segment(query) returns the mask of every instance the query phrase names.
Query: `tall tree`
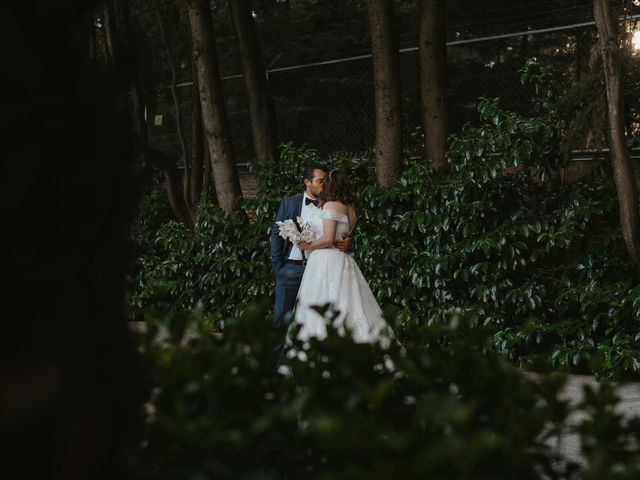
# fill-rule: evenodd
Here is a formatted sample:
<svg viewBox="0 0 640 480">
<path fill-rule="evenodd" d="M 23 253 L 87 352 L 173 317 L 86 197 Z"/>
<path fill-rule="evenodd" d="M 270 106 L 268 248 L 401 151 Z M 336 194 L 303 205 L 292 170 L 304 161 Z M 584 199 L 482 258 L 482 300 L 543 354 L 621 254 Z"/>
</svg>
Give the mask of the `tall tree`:
<svg viewBox="0 0 640 480">
<path fill-rule="evenodd" d="M 133 130 L 137 138 L 138 143 L 142 142 L 148 145 L 148 133 L 145 115 L 146 105 L 142 79 L 138 69 L 133 67 L 130 72 L 130 87 L 132 99 L 132 106 L 131 110 Z M 120 19 L 121 26 L 119 30 L 119 36 L 122 46 L 122 50 L 128 52 L 129 57 L 136 57 L 133 53 L 133 46 L 136 42 L 133 39 L 129 0 L 120 0 L 120 7 L 118 10 L 122 12 Z"/>
<path fill-rule="evenodd" d="M 425 160 L 433 162 L 435 170 L 442 170 L 447 167 L 446 156 L 446 144 L 448 132 L 447 92 L 446 20 L 445 13 L 445 0 L 419 0 L 419 43 L 420 81 L 424 138 L 424 150 Z"/>
<path fill-rule="evenodd" d="M 277 147 L 278 139 L 275 107 L 268 85 L 262 52 L 255 26 L 250 0 L 229 0 L 229 7 L 240 54 L 251 125 L 254 148 L 257 162 L 262 165 L 269 165 L 275 162 L 278 156 Z"/>
<path fill-rule="evenodd" d="M 174 113 L 176 134 L 180 148 L 181 162 L 184 165 L 182 179 L 184 202 L 194 225 L 197 221 L 197 207 L 202 197 L 203 193 L 208 192 L 210 171 L 211 169 L 205 154 L 201 109 L 198 84 L 195 64 L 192 60 L 193 83 L 192 94 L 191 136 L 191 149 L 188 153 L 186 137 L 183 127 L 181 108 L 177 90 L 178 75 L 174 51 L 170 42 L 168 31 L 165 27 L 167 23 L 162 14 L 160 1 L 156 0 L 156 12 L 161 42 L 165 53 L 165 63 L 169 70 L 170 76 L 170 89 Z M 179 17 L 177 10 L 173 18 Z M 191 56 L 193 59 L 193 52 L 191 48 Z"/>
<path fill-rule="evenodd" d="M 155 7 L 161 42 L 165 55 L 166 65 L 168 66 L 170 74 L 170 83 L 169 85 L 173 106 L 176 132 L 180 147 L 180 161 L 184 167 L 184 173 L 182 177 L 183 183 L 183 194 L 186 205 L 189 210 L 193 212 L 193 207 L 191 204 L 190 187 L 191 181 L 191 167 L 187 154 L 187 150 L 185 137 L 182 126 L 182 118 L 180 104 L 177 91 L 177 72 L 174 59 L 171 50 L 164 23 L 160 0 L 155 0 Z"/>
<path fill-rule="evenodd" d="M 402 139 L 400 77 L 400 67 L 398 47 L 393 24 L 394 20 L 392 0 L 368 0 L 367 4 L 371 35 L 374 77 L 376 138 L 375 142 L 376 170 L 378 181 L 381 186 L 388 186 L 396 180 L 401 173 L 402 153 Z"/>
<path fill-rule="evenodd" d="M 618 195 L 620 224 L 624 242 L 633 262 L 640 268 L 640 217 L 638 209 L 638 201 L 637 188 L 634 177 L 634 170 L 631 164 L 628 150 L 626 145 L 624 127 L 624 111 L 621 66 L 621 53 L 616 25 L 611 14 L 611 8 L 609 0 L 593 0 L 594 16 L 598 32 L 599 48 L 603 63 L 609 123 L 609 146 L 614 178 Z"/>
<path fill-rule="evenodd" d="M 195 206 L 200 202 L 202 195 L 208 192 L 210 173 L 210 164 L 205 154 L 206 150 L 204 142 L 201 106 L 199 98 L 199 90 L 196 71 L 194 66 L 193 71 L 193 78 L 192 97 L 193 101 L 191 123 L 191 179 L 190 183 L 191 189 L 190 203 Z"/>
<path fill-rule="evenodd" d="M 143 86 L 139 70 L 135 68 L 129 68 L 128 74 L 130 82 L 131 101 L 131 120 L 132 130 L 135 136 L 137 151 L 144 165 L 153 165 L 161 171 L 164 177 L 169 203 L 175 216 L 188 227 L 193 228 L 194 224 L 194 217 L 193 212 L 185 198 L 184 191 L 184 179 L 180 174 L 177 160 L 152 147 L 149 141 L 147 125 L 145 117 L 146 104 Z M 103 45 L 105 64 L 107 71 L 122 71 L 121 65 L 126 65 L 133 56 L 133 46 L 129 0 L 101 0 L 101 12 L 104 25 L 104 36 Z"/>
<path fill-rule="evenodd" d="M 218 203 L 224 212 L 229 215 L 237 209 L 241 193 L 238 171 L 234 159 L 233 151 L 226 114 L 221 83 L 212 17 L 208 0 L 186 0 L 193 46 L 193 57 L 196 67 L 204 129 Z"/>
</svg>

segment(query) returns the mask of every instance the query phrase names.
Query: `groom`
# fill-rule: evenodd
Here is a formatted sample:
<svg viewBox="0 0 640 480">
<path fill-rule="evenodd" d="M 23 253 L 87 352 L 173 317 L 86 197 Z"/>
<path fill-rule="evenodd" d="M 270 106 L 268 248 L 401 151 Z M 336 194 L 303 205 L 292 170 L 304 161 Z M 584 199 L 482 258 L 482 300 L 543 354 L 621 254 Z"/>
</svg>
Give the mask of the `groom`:
<svg viewBox="0 0 640 480">
<path fill-rule="evenodd" d="M 305 254 L 294 244 L 280 237 L 278 225 L 274 223 L 271 234 L 271 252 L 273 272 L 276 278 L 274 317 L 274 327 L 285 334 L 287 328 L 286 315 L 293 310 L 306 264 Z M 306 221 L 318 208 L 319 195 L 322 191 L 324 178 L 327 174 L 327 167 L 318 163 L 307 165 L 304 171 L 303 180 L 305 189 L 303 193 L 287 197 L 282 200 L 277 213 L 275 221 L 294 220 L 299 216 Z M 349 236 L 339 241 L 335 242 L 335 246 L 342 251 L 348 251 L 354 243 Z"/>
</svg>

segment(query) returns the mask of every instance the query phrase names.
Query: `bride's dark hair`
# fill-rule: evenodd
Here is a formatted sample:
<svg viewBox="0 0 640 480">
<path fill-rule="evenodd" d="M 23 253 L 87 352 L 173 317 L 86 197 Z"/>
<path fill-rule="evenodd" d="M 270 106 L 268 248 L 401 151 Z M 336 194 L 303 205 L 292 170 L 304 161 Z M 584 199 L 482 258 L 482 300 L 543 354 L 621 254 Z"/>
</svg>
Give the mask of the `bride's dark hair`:
<svg viewBox="0 0 640 480">
<path fill-rule="evenodd" d="M 351 205 L 355 202 L 355 196 L 351 188 L 348 178 L 346 174 L 336 169 L 334 169 L 325 176 L 323 183 L 323 189 L 319 196 L 321 205 L 333 201 L 338 201 L 344 204 Z"/>
</svg>

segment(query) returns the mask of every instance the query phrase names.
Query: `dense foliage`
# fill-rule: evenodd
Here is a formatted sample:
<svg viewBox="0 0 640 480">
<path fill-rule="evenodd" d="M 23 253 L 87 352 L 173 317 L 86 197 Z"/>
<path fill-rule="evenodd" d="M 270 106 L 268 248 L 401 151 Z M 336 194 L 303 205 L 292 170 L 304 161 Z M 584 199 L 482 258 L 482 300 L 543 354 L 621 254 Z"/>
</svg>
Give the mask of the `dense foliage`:
<svg viewBox="0 0 640 480">
<path fill-rule="evenodd" d="M 567 185 L 556 175 L 560 162 L 557 117 L 549 114 L 553 91 L 545 87 L 545 72 L 528 64 L 522 77 L 541 99 L 527 119 L 504 109 L 498 100 L 480 100 L 478 124 L 451 138 L 449 153 L 450 173 L 438 175 L 422 162 L 407 161 L 398 183 L 384 190 L 376 186 L 372 155 L 337 155 L 324 159 L 331 167 L 349 171 L 358 195 L 355 256 L 398 337 L 387 350 L 375 345 L 359 345 L 332 332 L 326 341 L 294 345 L 277 358 L 270 316 L 274 283 L 270 268 L 269 235 L 281 197 L 301 191 L 302 166 L 321 159 L 312 149 L 283 145 L 279 165 L 256 173 L 261 185 L 257 197 L 243 199 L 244 216 L 227 218 L 212 204 L 201 204 L 195 233 L 167 218 L 161 195 L 150 192 L 142 206 L 133 239 L 138 257 L 130 299 L 132 318 L 146 318 L 147 332 L 141 341 L 154 389 L 140 453 L 157 478 L 390 478 L 634 478 L 639 472 L 637 419 L 626 424 L 614 410 L 616 398 L 609 386 L 587 391 L 576 433 L 582 435 L 584 464 L 573 465 L 556 457 L 557 434 L 568 432 L 567 418 L 576 412 L 558 396 L 563 380 L 556 373 L 539 378 L 521 373 L 509 359 L 531 370 L 557 368 L 591 370 L 602 376 L 627 375 L 640 369 L 639 343 L 640 288 L 616 227 L 616 195 L 610 178 L 595 176 Z"/>
<path fill-rule="evenodd" d="M 148 318 L 149 331 L 142 343 L 156 387 L 151 401 L 144 444 L 141 450 L 145 463 L 158 479 L 333 479 L 444 478 L 547 479 L 635 478 L 640 472 L 640 461 L 633 442 L 640 440 L 637 419 L 625 425 L 613 409 L 616 400 L 610 387 L 586 391 L 583 416 L 574 429 L 565 422 L 574 409 L 557 396 L 563 382 L 559 374 L 537 379 L 522 375 L 499 355 L 490 351 L 491 336 L 487 329 L 478 328 L 474 317 L 451 315 L 441 324 L 409 326 L 401 342 L 384 349 L 374 345 L 359 345 L 331 330 L 327 340 L 294 345 L 277 365 L 273 350 L 274 334 L 264 316 L 265 305 L 250 306 L 220 334 L 212 334 L 207 319 L 197 315 L 177 314 Z M 578 431 L 583 435 L 585 464 L 579 467 L 556 457 L 557 434 Z"/>
<path fill-rule="evenodd" d="M 381 304 L 397 312 L 399 327 L 438 323 L 452 311 L 476 313 L 481 324 L 494 328 L 494 347 L 531 368 L 564 367 L 591 369 L 602 376 L 636 371 L 640 366 L 638 323 L 640 312 L 640 289 L 616 229 L 597 233 L 596 228 L 616 223 L 615 193 L 611 180 L 596 176 L 566 186 L 553 176 L 558 161 L 552 149 L 555 127 L 542 116 L 525 119 L 502 109 L 496 100 L 482 100 L 479 105 L 480 124 L 453 138 L 448 156 L 454 170 L 445 177 L 438 177 L 422 162 L 407 163 L 400 181 L 384 191 L 375 185 L 371 154 L 355 157 L 338 155 L 326 160 L 331 166 L 349 170 L 359 195 L 355 256 Z M 274 288 L 269 261 L 269 232 L 281 196 L 299 191 L 301 166 L 319 158 L 312 150 L 285 145 L 282 149 L 282 161 L 275 170 L 258 172 L 262 187 L 256 198 L 244 200 L 243 208 L 253 220 L 227 219 L 212 205 L 202 205 L 196 235 L 174 222 L 163 223 L 149 244 L 150 234 L 141 229 L 137 238 L 143 243 L 132 301 L 134 315 L 142 315 L 146 307 L 180 310 L 201 307 L 221 320 L 236 315 L 243 305 L 260 297 L 271 297 Z M 153 217 L 152 212 L 142 212 L 141 218 Z"/>
</svg>

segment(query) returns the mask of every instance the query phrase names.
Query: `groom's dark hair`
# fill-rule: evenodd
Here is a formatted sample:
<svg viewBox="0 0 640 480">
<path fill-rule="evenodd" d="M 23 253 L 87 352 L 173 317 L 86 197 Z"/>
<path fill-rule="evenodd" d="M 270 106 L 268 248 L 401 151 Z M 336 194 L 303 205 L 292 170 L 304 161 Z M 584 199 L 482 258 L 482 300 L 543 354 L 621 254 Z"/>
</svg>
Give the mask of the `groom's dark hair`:
<svg viewBox="0 0 640 480">
<path fill-rule="evenodd" d="M 314 163 L 307 164 L 304 169 L 303 174 L 303 187 L 304 185 L 304 180 L 307 179 L 312 180 L 314 176 L 314 171 L 317 169 L 322 170 L 325 172 L 329 171 L 326 165 L 319 162 L 312 162 Z"/>
</svg>

